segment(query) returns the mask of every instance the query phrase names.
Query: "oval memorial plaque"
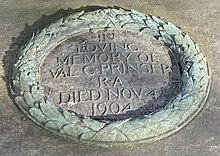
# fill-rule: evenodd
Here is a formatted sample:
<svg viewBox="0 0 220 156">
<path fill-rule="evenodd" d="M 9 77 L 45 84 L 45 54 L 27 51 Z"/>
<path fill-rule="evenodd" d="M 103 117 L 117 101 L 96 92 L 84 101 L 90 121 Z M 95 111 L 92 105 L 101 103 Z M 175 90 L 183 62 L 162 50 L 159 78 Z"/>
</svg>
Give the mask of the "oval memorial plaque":
<svg viewBox="0 0 220 156">
<path fill-rule="evenodd" d="M 25 114 L 35 122 L 43 127 L 60 135 L 84 142 L 88 142 L 103 145 L 113 145 L 137 143 L 155 141 L 174 133 L 191 121 L 201 109 L 205 102 L 209 92 L 210 84 L 210 77 L 209 68 L 205 57 L 188 35 L 170 22 L 166 22 L 157 17 L 144 14 L 133 10 L 129 11 L 121 9 L 107 8 L 89 12 L 74 13 L 51 24 L 32 37 L 14 57 L 9 73 L 9 85 L 12 98 Z"/>
<path fill-rule="evenodd" d="M 172 56 L 172 52 L 151 36 L 136 32 L 127 30 L 104 29 L 106 30 L 90 30 L 90 32 L 79 34 L 64 41 L 55 47 L 44 59 L 41 64 L 40 71 L 40 81 L 44 89 L 47 98 L 57 106 L 67 110 L 73 111 L 84 116 L 90 116 L 97 119 L 118 119 L 144 115 L 155 112 L 161 108 L 166 104 L 177 94 L 180 87 L 181 78 L 177 60 Z"/>
</svg>

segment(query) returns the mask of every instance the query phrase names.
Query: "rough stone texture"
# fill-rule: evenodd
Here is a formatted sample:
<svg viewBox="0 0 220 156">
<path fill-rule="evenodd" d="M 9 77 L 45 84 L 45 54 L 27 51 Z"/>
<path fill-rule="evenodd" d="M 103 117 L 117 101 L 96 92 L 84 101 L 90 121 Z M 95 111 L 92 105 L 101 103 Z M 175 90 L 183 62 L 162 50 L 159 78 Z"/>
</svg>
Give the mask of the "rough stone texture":
<svg viewBox="0 0 220 156">
<path fill-rule="evenodd" d="M 168 0 L 162 1 L 147 1 L 143 2 L 140 0 L 135 2 L 129 1 L 99 1 L 73 1 L 28 1 L 22 0 L 18 2 L 14 1 L 0 1 L 0 26 L 1 50 L 0 54 L 1 60 L 11 44 L 12 37 L 16 37 L 24 28 L 24 23 L 31 24 L 43 15 L 49 15 L 57 11 L 61 8 L 65 9 L 70 7 L 77 8 L 83 5 L 99 4 L 106 5 L 119 5 L 128 8 L 132 8 L 147 13 L 160 16 L 173 23 L 179 26 L 193 38 L 199 44 L 201 48 L 206 54 L 209 60 L 212 71 L 212 83 L 211 94 L 205 107 L 201 113 L 186 127 L 174 135 L 152 144 L 144 144 L 140 146 L 117 148 L 109 148 L 109 149 L 79 144 L 73 144 L 72 142 L 49 133 L 34 124 L 25 118 L 23 114 L 19 111 L 9 98 L 3 78 L 0 81 L 1 92 L 0 93 L 0 155 L 89 155 L 176 155 L 220 155 L 220 143 L 219 104 L 220 100 L 218 96 L 219 79 L 217 76 L 220 72 L 219 66 L 213 64 L 217 64 L 220 57 L 219 45 L 220 33 L 218 29 L 220 25 L 220 18 L 219 16 L 220 2 L 216 1 L 201 0 L 191 1 L 192 0 L 182 1 L 178 0 L 172 1 Z M 1 61 L 0 72 L 0 76 L 5 77 Z"/>
</svg>

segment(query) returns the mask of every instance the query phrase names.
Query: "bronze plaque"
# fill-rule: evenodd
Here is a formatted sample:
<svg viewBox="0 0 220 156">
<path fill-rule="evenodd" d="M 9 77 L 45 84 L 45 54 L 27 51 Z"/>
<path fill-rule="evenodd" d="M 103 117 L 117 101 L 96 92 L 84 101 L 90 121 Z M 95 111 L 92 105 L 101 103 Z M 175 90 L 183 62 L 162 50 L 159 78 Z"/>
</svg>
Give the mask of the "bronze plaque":
<svg viewBox="0 0 220 156">
<path fill-rule="evenodd" d="M 204 105 L 210 89 L 210 70 L 206 59 L 187 33 L 181 31 L 178 27 L 155 16 L 148 15 L 134 10 L 107 8 L 87 12 L 83 11 L 72 14 L 50 24 L 32 36 L 20 49 L 16 48 L 16 53 L 12 53 L 14 57 L 10 60 L 11 64 L 7 70 L 9 83 L 8 89 L 14 101 L 24 113 L 36 123 L 49 130 L 75 140 L 107 146 L 130 145 L 138 143 L 155 141 L 168 136 L 179 130 L 195 117 Z"/>
<path fill-rule="evenodd" d="M 87 116 L 97 119 L 118 120 L 132 117 L 136 117 L 156 112 L 174 98 L 181 88 L 181 75 L 177 61 L 171 51 L 153 37 L 137 32 L 129 30 L 115 29 L 92 29 L 91 31 L 74 35 L 60 43 L 47 54 L 42 61 L 40 67 L 40 82 L 44 89 L 46 98 L 60 108 L 74 112 L 82 117 Z"/>
</svg>

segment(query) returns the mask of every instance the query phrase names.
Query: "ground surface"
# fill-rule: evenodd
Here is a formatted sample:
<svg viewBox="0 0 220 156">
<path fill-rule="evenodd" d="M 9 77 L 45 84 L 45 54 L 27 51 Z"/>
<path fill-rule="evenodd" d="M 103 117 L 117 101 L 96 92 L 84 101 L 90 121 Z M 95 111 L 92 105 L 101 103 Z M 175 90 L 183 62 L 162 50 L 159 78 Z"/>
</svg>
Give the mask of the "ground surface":
<svg viewBox="0 0 220 156">
<path fill-rule="evenodd" d="M 160 0 L 156 1 L 152 0 L 110 0 L 55 0 L 0 0 L 0 156 L 45 156 L 61 156 L 73 156 L 77 155 L 88 156 L 98 155 L 105 156 L 141 155 L 162 156 L 215 156 L 220 155 L 220 98 L 219 93 L 220 89 L 220 67 L 219 63 L 220 57 L 220 1 L 218 0 Z M 173 23 L 181 27 L 183 31 L 187 32 L 199 45 L 202 50 L 207 56 L 210 63 L 212 74 L 212 83 L 210 96 L 204 108 L 195 119 L 184 128 L 177 133 L 169 137 L 155 143 L 150 144 L 146 144 L 130 147 L 105 148 L 79 144 L 75 144 L 70 140 L 65 139 L 56 136 L 39 127 L 24 116 L 13 103 L 9 97 L 4 79 L 3 57 L 8 50 L 13 41 L 12 40 L 13 37 L 18 37 L 20 32 L 24 29 L 26 24 L 26 29 L 36 21 L 41 18 L 48 19 L 42 15 L 47 16 L 53 14 L 61 9 L 76 8 L 87 5 L 104 5 L 102 6 L 113 5 L 120 6 L 128 9 L 132 8 L 142 12 L 163 17 L 164 19 Z M 58 15 L 66 14 L 61 10 Z M 40 22 L 34 25 L 41 25 Z M 28 36 L 27 32 L 25 35 Z"/>
</svg>

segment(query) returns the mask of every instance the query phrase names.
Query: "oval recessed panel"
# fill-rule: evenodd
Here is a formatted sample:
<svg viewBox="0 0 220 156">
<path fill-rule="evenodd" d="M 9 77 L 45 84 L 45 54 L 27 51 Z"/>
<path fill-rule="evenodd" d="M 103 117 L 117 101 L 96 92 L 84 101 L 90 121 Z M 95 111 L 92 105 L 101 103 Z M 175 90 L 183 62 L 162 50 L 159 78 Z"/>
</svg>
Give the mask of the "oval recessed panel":
<svg viewBox="0 0 220 156">
<path fill-rule="evenodd" d="M 83 116 L 89 116 L 95 119 L 106 119 L 117 120 L 149 114 L 157 111 L 165 105 L 178 93 L 181 84 L 180 81 L 181 76 L 177 61 L 168 48 L 151 36 L 137 32 L 128 30 L 112 29 L 95 29 L 83 33 L 77 34 L 65 40 L 58 45 L 47 54 L 42 61 L 40 67 L 40 83 L 44 88 L 44 92 L 47 99 L 60 108 L 71 111 Z"/>
</svg>

